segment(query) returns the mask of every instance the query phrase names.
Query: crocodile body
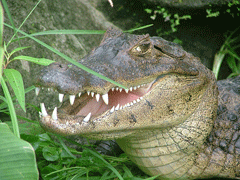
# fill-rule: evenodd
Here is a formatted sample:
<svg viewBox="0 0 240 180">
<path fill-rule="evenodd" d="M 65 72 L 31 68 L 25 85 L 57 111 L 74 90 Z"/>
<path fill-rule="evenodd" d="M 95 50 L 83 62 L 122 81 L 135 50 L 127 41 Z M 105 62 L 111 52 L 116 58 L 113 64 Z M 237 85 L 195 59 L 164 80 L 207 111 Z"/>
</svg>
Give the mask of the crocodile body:
<svg viewBox="0 0 240 180">
<path fill-rule="evenodd" d="M 52 88 L 60 93 L 59 98 L 61 102 L 64 93 L 69 95 L 70 101 L 64 101 L 60 109 L 55 108 L 51 116 L 45 109 L 43 102 L 41 105 L 42 109 L 40 123 L 46 130 L 63 135 L 78 135 L 90 138 L 106 140 L 115 139 L 120 146 L 133 162 L 137 164 L 142 171 L 151 176 L 160 175 L 158 179 L 190 179 L 216 177 L 226 177 L 235 178 L 240 177 L 240 135 L 239 130 L 240 122 L 239 118 L 240 110 L 239 85 L 239 78 L 218 83 L 220 93 L 218 93 L 216 81 L 212 72 L 203 65 L 200 60 L 184 50 L 178 45 L 157 37 L 149 37 L 149 35 L 133 35 L 124 33 L 110 28 L 106 33 L 100 45 L 79 62 L 91 69 L 124 85 L 128 89 L 123 89 L 88 73 L 74 66 L 70 67 L 56 63 L 51 65 L 43 70 L 37 81 L 36 86 Z"/>
</svg>

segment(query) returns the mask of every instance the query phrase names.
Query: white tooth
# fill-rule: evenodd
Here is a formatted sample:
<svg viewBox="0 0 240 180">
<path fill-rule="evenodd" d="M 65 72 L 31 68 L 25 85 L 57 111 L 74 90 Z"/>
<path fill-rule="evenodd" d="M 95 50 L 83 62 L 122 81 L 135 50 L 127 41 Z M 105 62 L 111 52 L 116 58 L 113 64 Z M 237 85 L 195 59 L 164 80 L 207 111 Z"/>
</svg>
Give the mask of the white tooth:
<svg viewBox="0 0 240 180">
<path fill-rule="evenodd" d="M 134 89 L 131 87 L 128 89 L 131 91 Z"/>
<path fill-rule="evenodd" d="M 113 113 L 115 108 L 115 107 L 114 105 L 110 111 L 110 113 Z"/>
<path fill-rule="evenodd" d="M 114 91 L 114 87 L 110 90 Z"/>
<path fill-rule="evenodd" d="M 132 89 L 136 90 L 138 88 L 136 86 Z"/>
<path fill-rule="evenodd" d="M 81 96 L 81 92 L 77 95 L 80 97 Z"/>
<path fill-rule="evenodd" d="M 83 120 L 84 122 L 88 122 L 90 120 L 91 116 L 91 111 Z"/>
<path fill-rule="evenodd" d="M 91 92 L 91 96 L 94 97 L 94 92 Z"/>
<path fill-rule="evenodd" d="M 144 98 L 142 97 L 138 98 L 141 100 Z"/>
<path fill-rule="evenodd" d="M 95 97 L 96 97 L 96 101 L 99 102 L 100 96 L 100 94 L 96 94 Z"/>
<path fill-rule="evenodd" d="M 103 95 L 102 94 L 102 98 L 106 105 L 107 103 L 107 106 L 109 101 L 108 97 L 108 93 L 107 93 Z"/>
<path fill-rule="evenodd" d="M 142 86 L 138 85 L 137 88 L 140 88 Z"/>
<path fill-rule="evenodd" d="M 136 101 L 139 102 L 140 102 L 140 101 L 139 97 Z"/>
<path fill-rule="evenodd" d="M 133 105 L 132 101 L 130 104 L 131 105 Z"/>
<path fill-rule="evenodd" d="M 133 100 L 134 105 L 136 102 L 137 104 L 136 100 Z"/>
<path fill-rule="evenodd" d="M 87 91 L 87 94 L 90 95 L 90 91 Z"/>
<path fill-rule="evenodd" d="M 37 87 L 36 86 L 35 91 L 36 96 L 38 96 L 40 89 L 41 88 Z"/>
<path fill-rule="evenodd" d="M 69 95 L 70 103 L 72 106 L 74 103 L 75 99 L 75 95 Z"/>
<path fill-rule="evenodd" d="M 67 120 L 66 123 L 67 127 L 69 124 L 69 122 Z"/>
<path fill-rule="evenodd" d="M 128 89 L 124 89 L 127 94 L 129 90 Z"/>
<path fill-rule="evenodd" d="M 57 116 L 57 107 L 55 107 L 52 113 L 52 118 L 53 120 L 57 120 L 58 119 Z"/>
<path fill-rule="evenodd" d="M 118 104 L 115 109 L 116 111 L 119 110 L 120 105 Z"/>
<path fill-rule="evenodd" d="M 46 109 L 44 105 L 44 103 L 40 103 L 41 111 L 43 117 L 44 115 L 44 117 L 48 115 Z"/>
<path fill-rule="evenodd" d="M 116 91 L 120 90 L 119 89 L 119 87 L 116 87 Z"/>
<path fill-rule="evenodd" d="M 128 107 L 131 105 L 128 103 L 125 105 Z"/>
<path fill-rule="evenodd" d="M 63 100 L 64 94 L 59 93 L 59 102 L 63 102 Z"/>
<path fill-rule="evenodd" d="M 119 92 L 122 92 L 122 88 L 121 89 L 120 87 Z"/>
<path fill-rule="evenodd" d="M 123 109 L 123 106 L 120 106 L 120 110 Z"/>
</svg>

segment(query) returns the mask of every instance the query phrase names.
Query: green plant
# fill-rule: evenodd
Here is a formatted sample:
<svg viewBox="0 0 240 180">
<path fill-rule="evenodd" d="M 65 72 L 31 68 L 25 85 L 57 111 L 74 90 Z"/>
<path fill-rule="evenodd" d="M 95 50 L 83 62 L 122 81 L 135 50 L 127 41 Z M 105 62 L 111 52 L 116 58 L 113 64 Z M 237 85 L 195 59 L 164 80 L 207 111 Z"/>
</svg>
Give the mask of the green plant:
<svg viewBox="0 0 240 180">
<path fill-rule="evenodd" d="M 239 50 L 240 46 L 238 43 L 239 39 L 240 41 L 240 36 L 235 37 L 233 38 L 234 33 L 240 28 L 237 28 L 236 30 L 232 32 L 229 36 L 227 36 L 225 41 L 223 45 L 221 47 L 218 53 L 216 53 L 214 60 L 213 67 L 213 71 L 215 75 L 216 79 L 217 79 L 219 74 L 220 68 L 224 59 L 226 59 L 228 65 L 232 71 L 232 72 L 228 77 L 228 78 L 234 76 L 240 75 L 240 57 L 237 52 L 236 50 L 240 51 Z"/>
<path fill-rule="evenodd" d="M 222 11 L 221 9 L 221 11 L 217 9 L 216 11 L 216 9 L 212 9 L 212 6 L 210 5 L 209 4 L 210 8 L 206 9 L 207 16 L 206 14 L 207 19 L 208 18 L 211 17 L 216 17 L 220 15 L 220 11 L 222 13 L 227 13 L 231 15 L 233 18 L 235 15 L 239 16 L 240 8 L 237 6 L 240 4 L 239 0 L 233 0 L 232 2 L 228 2 L 228 9 L 227 7 L 226 11 Z M 234 8 L 236 8 L 237 12 L 237 13 L 234 12 Z"/>
<path fill-rule="evenodd" d="M 157 16 L 157 14 L 163 15 L 161 16 L 164 18 L 165 22 L 169 21 L 170 22 L 171 30 L 172 31 L 164 32 L 164 34 L 168 35 L 166 34 L 172 33 L 177 31 L 177 26 L 180 25 L 180 20 L 192 19 L 191 18 L 191 16 L 189 15 L 178 16 L 180 15 L 176 13 L 177 14 L 172 14 L 165 8 L 159 6 L 158 5 L 156 10 L 148 9 L 148 8 L 144 10 L 148 13 L 153 15 L 150 16 L 151 19 L 155 20 Z M 157 31 L 160 32 L 160 30 Z"/>
</svg>

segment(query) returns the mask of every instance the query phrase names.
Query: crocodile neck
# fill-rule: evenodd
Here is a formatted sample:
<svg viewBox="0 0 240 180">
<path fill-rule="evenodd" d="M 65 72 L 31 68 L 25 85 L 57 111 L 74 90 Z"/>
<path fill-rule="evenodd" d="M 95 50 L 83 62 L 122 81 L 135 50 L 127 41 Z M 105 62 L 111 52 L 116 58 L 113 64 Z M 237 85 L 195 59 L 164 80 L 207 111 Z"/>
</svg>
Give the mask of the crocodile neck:
<svg viewBox="0 0 240 180">
<path fill-rule="evenodd" d="M 170 179 L 175 179 L 180 177 L 183 179 L 192 179 L 202 177 L 210 177 L 209 174 L 213 175 L 213 172 L 209 173 L 205 169 L 208 165 L 208 161 L 202 161 L 202 153 L 209 147 L 204 143 L 207 137 L 212 130 L 213 125 L 213 121 L 216 117 L 216 99 L 210 97 L 215 97 L 212 87 L 207 89 L 203 95 L 204 98 L 196 109 L 186 121 L 176 126 L 163 129 L 146 130 L 136 136 L 125 137 L 121 139 L 117 139 L 117 142 L 120 146 L 134 163 L 138 164 L 138 167 L 147 174 L 153 174 L 151 175 L 161 174 L 160 178 L 162 177 Z M 211 118 L 208 114 L 212 114 Z"/>
</svg>

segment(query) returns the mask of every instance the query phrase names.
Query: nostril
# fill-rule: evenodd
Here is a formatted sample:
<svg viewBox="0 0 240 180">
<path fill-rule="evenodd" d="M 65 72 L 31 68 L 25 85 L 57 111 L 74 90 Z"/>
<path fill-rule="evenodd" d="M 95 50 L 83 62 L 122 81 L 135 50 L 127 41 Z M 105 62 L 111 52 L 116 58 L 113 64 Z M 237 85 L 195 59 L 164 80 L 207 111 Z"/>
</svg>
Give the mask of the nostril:
<svg viewBox="0 0 240 180">
<path fill-rule="evenodd" d="M 51 68 L 61 71 L 66 71 L 68 69 L 68 65 L 64 64 L 56 63 L 54 63 L 49 66 L 53 65 L 52 66 Z"/>
</svg>

